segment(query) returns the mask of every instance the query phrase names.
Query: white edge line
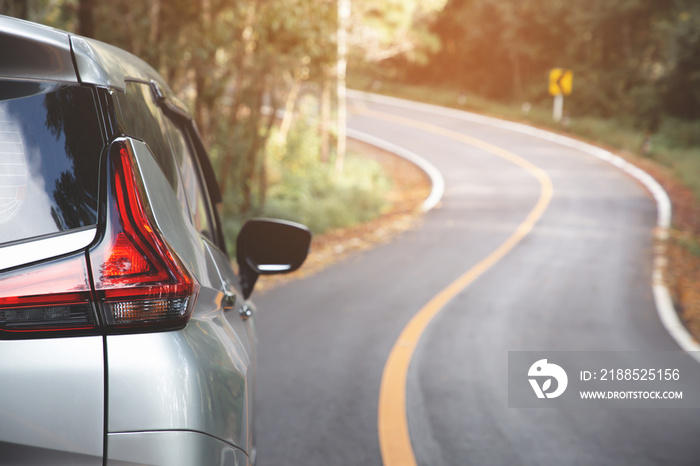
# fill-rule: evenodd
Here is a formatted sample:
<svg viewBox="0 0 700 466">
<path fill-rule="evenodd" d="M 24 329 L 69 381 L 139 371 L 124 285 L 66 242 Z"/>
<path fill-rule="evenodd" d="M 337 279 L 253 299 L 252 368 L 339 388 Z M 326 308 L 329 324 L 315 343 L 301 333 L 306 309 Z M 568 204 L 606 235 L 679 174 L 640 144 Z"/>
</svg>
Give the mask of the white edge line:
<svg viewBox="0 0 700 466">
<path fill-rule="evenodd" d="M 670 292 L 664 282 L 664 271 L 666 264 L 665 248 L 672 215 L 671 203 L 667 193 L 659 183 L 648 173 L 609 151 L 569 137 L 519 123 L 511 122 L 464 111 L 353 90 L 348 90 L 348 97 L 427 112 L 491 126 L 536 137 L 584 152 L 607 162 L 627 173 L 641 182 L 652 194 L 657 204 L 657 216 L 656 235 L 659 245 L 655 250 L 652 290 L 658 315 L 663 325 L 681 348 L 690 354 L 696 361 L 700 362 L 700 345 L 686 329 L 674 307 Z"/>
<path fill-rule="evenodd" d="M 421 205 L 421 211 L 426 212 L 430 211 L 438 205 L 444 195 L 445 185 L 444 178 L 437 168 L 426 160 L 418 155 L 400 146 L 366 133 L 349 128 L 347 128 L 347 135 L 352 138 L 369 144 L 392 153 L 411 162 L 424 172 L 429 178 L 432 186 L 430 194 Z"/>
</svg>

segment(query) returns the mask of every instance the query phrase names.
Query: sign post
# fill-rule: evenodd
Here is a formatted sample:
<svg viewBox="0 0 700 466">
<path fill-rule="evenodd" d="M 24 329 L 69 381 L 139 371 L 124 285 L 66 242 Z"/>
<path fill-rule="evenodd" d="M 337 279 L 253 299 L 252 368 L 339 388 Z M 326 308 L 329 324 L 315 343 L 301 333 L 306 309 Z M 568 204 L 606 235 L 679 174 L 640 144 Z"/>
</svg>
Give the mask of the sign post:
<svg viewBox="0 0 700 466">
<path fill-rule="evenodd" d="M 550 71 L 549 78 L 549 91 L 550 95 L 554 96 L 553 119 L 557 122 L 561 122 L 563 115 L 563 109 L 564 95 L 570 95 L 572 90 L 573 72 L 567 69 L 555 68 Z"/>
<path fill-rule="evenodd" d="M 563 105 L 564 101 L 563 94 L 560 93 L 554 96 L 553 117 L 554 121 L 559 122 L 563 119 Z"/>
</svg>

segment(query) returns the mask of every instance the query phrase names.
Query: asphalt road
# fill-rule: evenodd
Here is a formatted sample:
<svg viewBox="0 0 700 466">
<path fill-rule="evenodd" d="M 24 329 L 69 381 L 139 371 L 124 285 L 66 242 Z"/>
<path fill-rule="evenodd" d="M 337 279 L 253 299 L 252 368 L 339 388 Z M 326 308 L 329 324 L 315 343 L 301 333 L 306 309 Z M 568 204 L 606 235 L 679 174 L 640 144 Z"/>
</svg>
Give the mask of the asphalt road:
<svg viewBox="0 0 700 466">
<path fill-rule="evenodd" d="M 507 351 L 529 350 L 598 351 L 678 350 L 677 345 L 660 323 L 651 291 L 656 203 L 641 184 L 623 172 L 587 154 L 537 138 L 427 112 L 377 103 L 355 104 L 350 126 L 411 150 L 432 163 L 445 176 L 445 194 L 439 207 L 427 213 L 420 227 L 400 235 L 395 241 L 351 257 L 311 277 L 295 281 L 255 297 L 260 340 L 257 409 L 258 465 L 382 465 L 377 418 L 381 378 L 391 350 L 411 318 L 445 288 L 502 245 L 528 217 L 542 196 L 543 186 L 532 172 L 483 148 L 429 129 L 438 128 L 505 149 L 544 171 L 552 186 L 552 196 L 532 229 L 513 248 L 449 301 L 426 327 L 412 355 L 404 392 L 410 442 L 417 463 L 423 465 L 700 464 L 700 410 L 691 409 L 517 409 L 508 407 Z"/>
</svg>

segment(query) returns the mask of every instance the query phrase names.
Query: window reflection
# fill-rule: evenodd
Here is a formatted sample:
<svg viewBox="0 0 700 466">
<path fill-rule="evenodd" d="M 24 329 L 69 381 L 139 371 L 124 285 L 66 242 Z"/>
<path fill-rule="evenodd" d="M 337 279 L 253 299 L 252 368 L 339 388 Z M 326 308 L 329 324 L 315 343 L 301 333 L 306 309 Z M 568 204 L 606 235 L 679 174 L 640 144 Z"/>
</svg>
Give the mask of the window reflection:
<svg viewBox="0 0 700 466">
<path fill-rule="evenodd" d="M 99 158 L 103 142 L 93 91 L 89 88 L 76 86 L 59 86 L 42 83 L 0 81 L 0 244 L 6 243 L 97 224 L 97 206 Z"/>
</svg>

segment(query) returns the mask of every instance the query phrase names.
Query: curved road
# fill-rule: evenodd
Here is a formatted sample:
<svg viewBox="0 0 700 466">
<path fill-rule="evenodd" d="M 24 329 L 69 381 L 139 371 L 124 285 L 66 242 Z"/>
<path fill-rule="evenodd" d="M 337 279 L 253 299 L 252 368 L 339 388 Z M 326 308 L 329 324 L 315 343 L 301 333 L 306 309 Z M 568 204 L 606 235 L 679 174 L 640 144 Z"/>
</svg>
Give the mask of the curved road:
<svg viewBox="0 0 700 466">
<path fill-rule="evenodd" d="M 403 389 L 400 384 L 390 387 L 382 404 L 395 398 L 406 408 L 410 446 L 419 465 L 700 464 L 700 411 L 692 409 L 508 409 L 507 351 L 531 350 L 600 351 L 679 350 L 661 324 L 652 297 L 653 231 L 657 219 L 655 201 L 635 179 L 590 155 L 541 139 L 406 106 L 356 100 L 350 126 L 415 152 L 436 166 L 445 178 L 445 193 L 440 206 L 426 214 L 420 227 L 400 235 L 394 242 L 354 256 L 311 277 L 288 284 L 256 297 L 260 340 L 257 419 L 259 465 L 382 465 L 377 414 L 383 372 L 398 337 L 415 315 L 448 287 L 521 231 L 522 235 L 506 253 L 455 293 L 426 326 L 412 352 Z"/>
</svg>

